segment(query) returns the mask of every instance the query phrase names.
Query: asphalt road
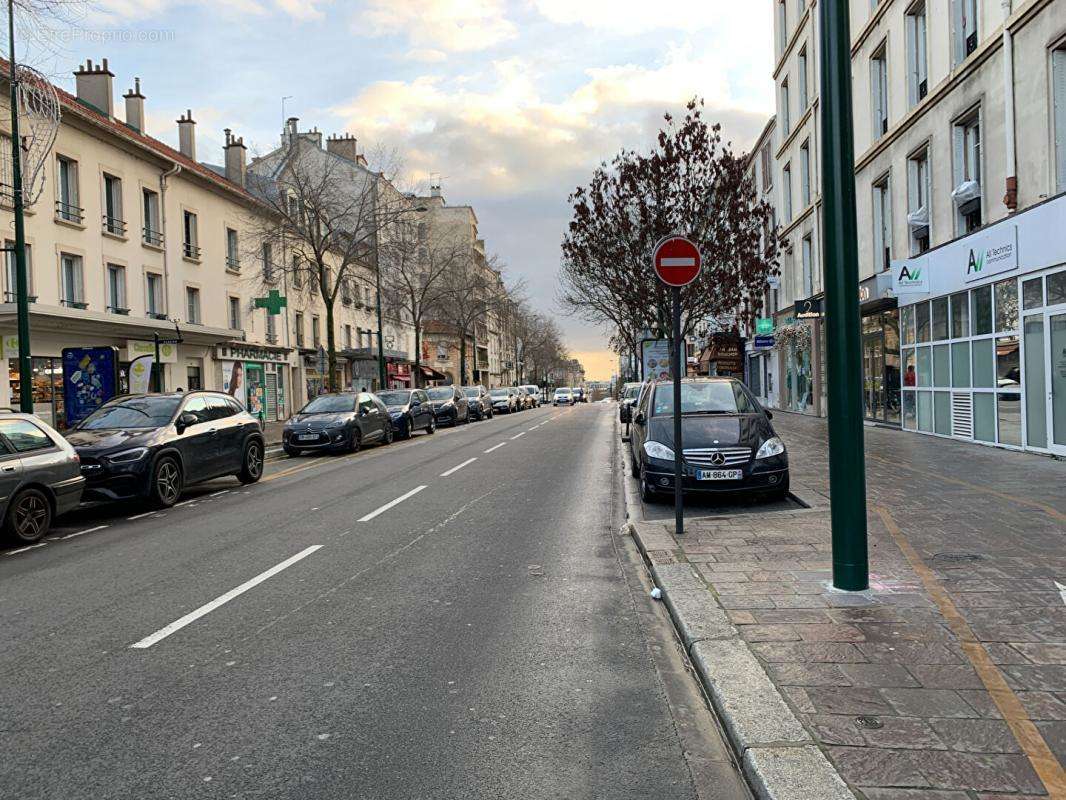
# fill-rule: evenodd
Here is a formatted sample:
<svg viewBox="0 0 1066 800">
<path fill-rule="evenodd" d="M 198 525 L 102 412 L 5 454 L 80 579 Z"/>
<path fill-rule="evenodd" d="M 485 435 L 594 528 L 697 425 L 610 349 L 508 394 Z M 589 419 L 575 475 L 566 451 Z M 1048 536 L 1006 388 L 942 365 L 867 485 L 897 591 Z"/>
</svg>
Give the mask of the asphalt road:
<svg viewBox="0 0 1066 800">
<path fill-rule="evenodd" d="M 43 547 L 0 551 L 0 724 L 6 752 L 0 763 L 0 798 L 63 800 L 89 798 L 657 798 L 740 798 L 746 795 L 710 715 L 696 692 L 629 541 L 617 534 L 622 516 L 612 404 L 542 408 L 347 456 L 280 461 L 253 488 L 226 480 L 198 489 L 184 504 L 161 514 L 130 506 L 101 506 L 62 520 Z"/>
</svg>

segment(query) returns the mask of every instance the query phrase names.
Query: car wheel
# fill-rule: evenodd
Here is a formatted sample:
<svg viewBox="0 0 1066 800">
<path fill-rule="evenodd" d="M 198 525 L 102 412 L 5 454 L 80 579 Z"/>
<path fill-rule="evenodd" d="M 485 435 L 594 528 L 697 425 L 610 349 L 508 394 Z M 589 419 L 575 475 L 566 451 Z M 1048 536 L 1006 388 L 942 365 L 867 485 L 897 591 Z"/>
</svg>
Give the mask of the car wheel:
<svg viewBox="0 0 1066 800">
<path fill-rule="evenodd" d="M 435 433 L 436 429 L 436 422 L 435 417 L 431 417 L 431 418 L 425 429 L 426 434 L 431 434 Z"/>
<path fill-rule="evenodd" d="M 166 456 L 158 460 L 152 472 L 152 481 L 150 489 L 150 496 L 155 505 L 161 508 L 170 508 L 179 500 L 183 490 L 183 478 L 180 466 L 174 458 Z"/>
<path fill-rule="evenodd" d="M 394 439 L 394 432 L 390 423 L 386 429 L 384 434 L 384 438 L 383 442 L 385 445 L 389 445 L 393 443 Z"/>
<path fill-rule="evenodd" d="M 4 527 L 8 539 L 20 544 L 32 544 L 40 540 L 49 531 L 52 515 L 51 504 L 42 491 L 32 488 L 27 488 L 16 495 L 10 505 Z"/>
<path fill-rule="evenodd" d="M 263 453 L 262 444 L 257 440 L 252 440 L 246 445 L 241 470 L 237 476 L 242 484 L 250 484 L 258 482 L 263 472 Z"/>
<path fill-rule="evenodd" d="M 399 438 L 405 440 L 411 438 L 412 432 L 412 420 L 404 420 L 399 433 Z"/>
<path fill-rule="evenodd" d="M 302 453 L 299 449 L 288 446 L 284 446 L 284 451 L 288 457 L 297 457 Z"/>
<path fill-rule="evenodd" d="M 359 451 L 361 447 L 361 434 L 358 428 L 353 428 L 352 432 L 351 432 L 348 444 L 348 451 L 351 453 L 355 453 Z"/>
<path fill-rule="evenodd" d="M 658 502 L 658 496 L 656 492 L 652 490 L 648 483 L 645 475 L 641 474 L 640 479 L 641 498 L 642 502 L 649 504 L 653 504 Z"/>
</svg>

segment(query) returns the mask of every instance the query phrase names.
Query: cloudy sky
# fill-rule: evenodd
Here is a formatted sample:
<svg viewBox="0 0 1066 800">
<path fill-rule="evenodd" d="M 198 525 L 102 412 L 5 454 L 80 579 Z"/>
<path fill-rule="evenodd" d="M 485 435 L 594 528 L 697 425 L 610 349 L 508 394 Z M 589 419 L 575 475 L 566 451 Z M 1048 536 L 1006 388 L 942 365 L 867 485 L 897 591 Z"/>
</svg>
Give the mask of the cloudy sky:
<svg viewBox="0 0 1066 800">
<path fill-rule="evenodd" d="M 560 239 L 568 221 L 567 194 L 621 147 L 644 147 L 651 141 L 664 111 L 677 109 L 698 93 L 734 144 L 743 149 L 756 138 L 773 107 L 771 0 L 335 0 L 90 0 L 75 24 L 37 33 L 30 60 L 73 91 L 72 71 L 79 61 L 108 57 L 119 95 L 140 76 L 152 134 L 176 146 L 176 118 L 189 107 L 198 123 L 198 157 L 220 162 L 222 129 L 229 127 L 260 153 L 274 146 L 285 114 L 299 117 L 301 129 L 317 126 L 323 133 L 350 132 L 372 153 L 386 147 L 401 154 L 410 187 L 439 175 L 447 202 L 474 205 L 489 252 L 497 253 L 512 278 L 525 278 L 532 303 L 560 320 L 572 352 L 583 360 L 593 377 L 609 377 L 615 360 L 605 352 L 605 331 L 562 315 L 555 302 Z"/>
</svg>

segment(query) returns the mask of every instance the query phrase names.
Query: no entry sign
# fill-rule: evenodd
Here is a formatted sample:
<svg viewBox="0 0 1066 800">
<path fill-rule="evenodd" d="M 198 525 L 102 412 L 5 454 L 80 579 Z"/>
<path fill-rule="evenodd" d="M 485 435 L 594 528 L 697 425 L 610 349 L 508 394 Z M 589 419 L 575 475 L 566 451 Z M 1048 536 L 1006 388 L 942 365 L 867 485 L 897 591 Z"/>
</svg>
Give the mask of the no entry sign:
<svg viewBox="0 0 1066 800">
<path fill-rule="evenodd" d="M 653 255 L 653 266 L 659 278 L 664 284 L 674 287 L 683 287 L 695 280 L 701 270 L 701 257 L 698 247 L 686 238 L 679 236 L 669 236 L 658 242 Z"/>
</svg>

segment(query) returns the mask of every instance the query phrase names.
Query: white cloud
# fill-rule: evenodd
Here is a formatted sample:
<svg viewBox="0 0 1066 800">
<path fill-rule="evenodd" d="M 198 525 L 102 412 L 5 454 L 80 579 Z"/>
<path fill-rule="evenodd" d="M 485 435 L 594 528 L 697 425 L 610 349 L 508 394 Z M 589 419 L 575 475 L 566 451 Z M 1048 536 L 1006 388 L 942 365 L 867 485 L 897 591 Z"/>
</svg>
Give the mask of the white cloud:
<svg viewBox="0 0 1066 800">
<path fill-rule="evenodd" d="M 356 14 L 352 19 L 355 32 L 374 36 L 403 35 L 407 37 L 416 54 L 424 51 L 469 52 L 485 49 L 516 36 L 515 26 L 506 18 L 501 0 L 425 0 L 419 3 L 408 0 L 369 0 L 366 9 Z"/>
<path fill-rule="evenodd" d="M 321 6 L 330 4 L 333 0 L 97 0 L 97 6 L 93 9 L 111 20 L 131 21 L 154 18 L 174 8 L 197 5 L 204 6 L 228 15 L 243 14 L 262 16 L 270 14 L 272 10 L 280 11 L 291 19 L 302 20 L 320 19 L 324 16 Z"/>
<path fill-rule="evenodd" d="M 599 30 L 636 34 L 652 29 L 669 29 L 693 31 L 714 28 L 733 28 L 738 21 L 762 22 L 769 12 L 766 0 L 657 0 L 653 2 L 644 0 L 533 0 L 533 5 L 547 19 L 560 24 L 578 24 Z"/>
</svg>

